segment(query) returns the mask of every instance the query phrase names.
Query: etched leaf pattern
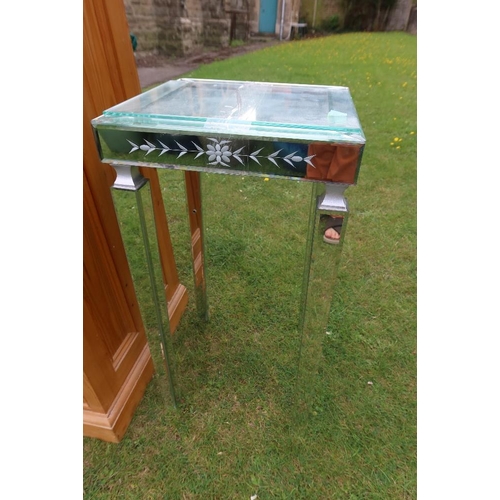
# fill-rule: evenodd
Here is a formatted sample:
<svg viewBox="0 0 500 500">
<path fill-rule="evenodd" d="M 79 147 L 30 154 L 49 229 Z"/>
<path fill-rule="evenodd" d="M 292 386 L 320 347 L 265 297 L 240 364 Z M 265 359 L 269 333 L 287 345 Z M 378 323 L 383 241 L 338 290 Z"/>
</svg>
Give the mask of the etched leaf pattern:
<svg viewBox="0 0 500 500">
<path fill-rule="evenodd" d="M 261 148 L 249 154 L 242 153 L 246 146 L 241 147 L 233 152 L 230 147 L 231 141 L 227 140 L 221 140 L 214 138 L 207 138 L 214 144 L 208 144 L 205 150 L 192 141 L 195 149 L 190 149 L 176 141 L 178 148 L 170 148 L 158 139 L 159 147 L 144 138 L 145 144 L 138 145 L 127 139 L 132 148 L 129 152 L 130 154 L 138 150 L 144 151 L 148 155 L 154 151 L 159 150 L 159 156 L 169 152 L 177 154 L 177 159 L 189 153 L 196 154 L 195 159 L 205 154 L 208 156 L 208 164 L 214 166 L 221 165 L 226 167 L 230 167 L 231 158 L 235 158 L 240 164 L 245 165 L 243 158 L 248 158 L 260 165 L 260 159 L 266 159 L 279 168 L 281 167 L 276 160 L 282 160 L 296 169 L 296 164 L 303 161 L 314 168 L 316 168 L 312 161 L 315 155 L 303 157 L 295 151 L 285 156 L 279 156 L 281 149 L 270 154 L 260 154 L 264 148 Z"/>
</svg>

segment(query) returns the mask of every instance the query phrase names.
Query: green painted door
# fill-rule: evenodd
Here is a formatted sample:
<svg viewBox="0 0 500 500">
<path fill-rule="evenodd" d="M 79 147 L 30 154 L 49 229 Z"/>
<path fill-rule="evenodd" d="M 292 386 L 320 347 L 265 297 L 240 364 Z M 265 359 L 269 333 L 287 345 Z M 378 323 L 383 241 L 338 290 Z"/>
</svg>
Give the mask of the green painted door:
<svg viewBox="0 0 500 500">
<path fill-rule="evenodd" d="M 261 0 L 260 3 L 259 26 L 259 33 L 275 33 L 275 28 L 277 13 L 277 0 Z"/>
</svg>

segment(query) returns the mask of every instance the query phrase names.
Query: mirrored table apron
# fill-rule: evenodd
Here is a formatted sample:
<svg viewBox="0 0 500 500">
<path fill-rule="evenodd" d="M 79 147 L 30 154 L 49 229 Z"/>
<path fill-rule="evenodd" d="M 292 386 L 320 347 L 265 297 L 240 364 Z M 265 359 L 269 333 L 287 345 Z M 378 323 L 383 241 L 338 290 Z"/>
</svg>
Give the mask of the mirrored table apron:
<svg viewBox="0 0 500 500">
<path fill-rule="evenodd" d="M 199 172 L 287 179 L 311 183 L 311 196 L 298 330 L 301 337 L 297 380 L 299 390 L 309 391 L 317 373 L 322 341 L 327 325 L 333 294 L 333 285 L 347 225 L 348 207 L 344 192 L 348 186 L 356 183 L 366 141 L 348 88 L 342 87 L 261 82 L 181 79 L 168 82 L 109 109 L 92 121 L 101 161 L 112 165 L 117 173 L 114 190 L 134 193 L 153 292 L 165 370 L 174 404 L 176 400 L 176 386 L 169 356 L 169 339 L 168 318 L 164 318 L 150 254 L 155 244 L 143 208 L 144 203 L 151 203 L 147 180 L 140 174 L 139 167 L 183 170 L 188 172 L 186 188 L 193 239 L 193 251 L 196 303 L 201 316 L 208 320 L 208 306 L 204 264 L 202 211 Z"/>
</svg>

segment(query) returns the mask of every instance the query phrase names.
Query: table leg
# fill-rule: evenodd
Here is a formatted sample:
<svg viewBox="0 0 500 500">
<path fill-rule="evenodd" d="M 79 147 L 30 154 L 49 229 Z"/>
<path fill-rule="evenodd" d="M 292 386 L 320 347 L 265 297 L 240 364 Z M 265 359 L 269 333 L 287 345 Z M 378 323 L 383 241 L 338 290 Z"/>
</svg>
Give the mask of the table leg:
<svg viewBox="0 0 500 500">
<path fill-rule="evenodd" d="M 312 190 L 306 252 L 302 290 L 302 296 L 299 323 L 299 333 L 301 337 L 297 385 L 298 409 L 300 414 L 306 416 L 312 412 L 319 378 L 318 372 L 322 356 L 322 345 L 327 329 L 338 265 L 347 226 L 348 212 L 347 202 L 343 194 L 348 185 L 314 183 Z M 325 223 L 322 219 L 322 215 L 342 217 L 342 226 L 339 243 L 335 244 L 326 243 L 323 239 L 325 228 Z"/>
<path fill-rule="evenodd" d="M 152 315 L 144 300 L 139 300 L 142 315 L 147 329 L 157 330 L 158 337 L 149 340 L 149 344 L 156 372 L 162 385 L 166 384 L 166 392 L 176 407 L 177 401 L 174 378 L 173 349 L 169 323 L 168 310 L 164 294 L 159 292 L 163 287 L 160 274 L 154 271 L 161 268 L 152 197 L 148 179 L 144 178 L 137 167 L 112 164 L 118 174 L 112 190 L 115 209 L 120 224 L 123 240 L 136 290 L 143 288 L 143 284 L 137 284 L 144 272 L 144 261 L 145 259 L 150 286 L 156 324 L 148 325 L 149 319 Z M 138 217 L 127 217 L 124 212 L 130 212 L 132 208 Z M 126 216 L 127 220 L 127 226 L 122 226 L 121 222 Z M 130 192 L 134 195 L 133 204 L 130 203 Z M 137 237 L 140 233 L 142 241 L 137 244 Z M 138 255 L 143 255 L 144 259 L 136 259 Z"/>
<path fill-rule="evenodd" d="M 200 316 L 207 322 L 209 318 L 205 266 L 205 243 L 202 210 L 201 179 L 199 172 L 189 171 L 185 171 L 185 178 L 187 201 L 190 227 L 193 267 L 195 287 L 195 297 L 197 309 Z"/>
</svg>

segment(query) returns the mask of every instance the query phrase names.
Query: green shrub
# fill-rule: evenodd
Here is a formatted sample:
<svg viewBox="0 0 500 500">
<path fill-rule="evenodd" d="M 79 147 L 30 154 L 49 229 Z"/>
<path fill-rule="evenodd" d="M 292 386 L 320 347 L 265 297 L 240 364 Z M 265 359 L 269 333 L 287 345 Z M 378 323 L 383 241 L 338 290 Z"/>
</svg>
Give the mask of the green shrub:
<svg viewBox="0 0 500 500">
<path fill-rule="evenodd" d="M 340 19 L 338 15 L 334 15 L 322 21 L 321 26 L 321 30 L 327 32 L 335 32 L 339 30 L 340 26 Z"/>
</svg>

